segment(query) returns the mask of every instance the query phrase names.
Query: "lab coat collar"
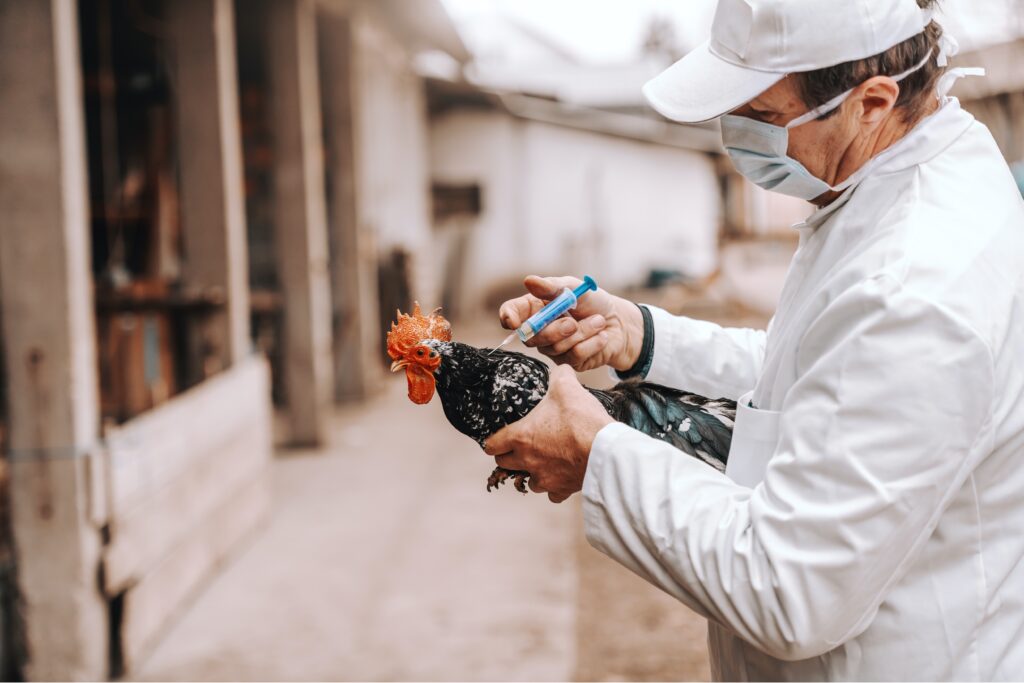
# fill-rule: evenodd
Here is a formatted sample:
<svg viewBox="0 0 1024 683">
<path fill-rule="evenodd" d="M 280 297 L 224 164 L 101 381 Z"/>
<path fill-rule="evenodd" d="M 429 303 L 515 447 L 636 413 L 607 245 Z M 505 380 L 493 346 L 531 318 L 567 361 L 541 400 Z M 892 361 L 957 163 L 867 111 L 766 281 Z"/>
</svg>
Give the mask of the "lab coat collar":
<svg viewBox="0 0 1024 683">
<path fill-rule="evenodd" d="M 848 202 L 861 183 L 870 178 L 901 171 L 928 162 L 948 147 L 968 129 L 975 120 L 973 116 L 962 109 L 956 97 L 946 97 L 938 110 L 918 123 L 909 133 L 870 162 L 873 166 L 871 172 L 849 187 L 832 203 L 815 211 L 804 221 L 792 226 L 801 232 L 801 238 L 814 231 Z"/>
</svg>

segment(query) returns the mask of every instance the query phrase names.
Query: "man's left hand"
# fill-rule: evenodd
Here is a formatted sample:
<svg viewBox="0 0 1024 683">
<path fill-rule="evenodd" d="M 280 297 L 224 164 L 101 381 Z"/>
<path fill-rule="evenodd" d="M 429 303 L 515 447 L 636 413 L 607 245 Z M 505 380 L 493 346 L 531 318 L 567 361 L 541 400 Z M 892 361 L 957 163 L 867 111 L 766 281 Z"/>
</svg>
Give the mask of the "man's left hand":
<svg viewBox="0 0 1024 683">
<path fill-rule="evenodd" d="M 560 503 L 582 489 L 591 447 L 598 432 L 613 421 L 598 400 L 580 384 L 574 371 L 565 365 L 551 370 L 547 395 L 525 418 L 504 428 L 489 438 L 485 446 L 485 452 L 496 457 L 496 464 L 503 469 L 530 472 L 529 486 L 536 493 L 547 493 L 551 502 Z"/>
</svg>

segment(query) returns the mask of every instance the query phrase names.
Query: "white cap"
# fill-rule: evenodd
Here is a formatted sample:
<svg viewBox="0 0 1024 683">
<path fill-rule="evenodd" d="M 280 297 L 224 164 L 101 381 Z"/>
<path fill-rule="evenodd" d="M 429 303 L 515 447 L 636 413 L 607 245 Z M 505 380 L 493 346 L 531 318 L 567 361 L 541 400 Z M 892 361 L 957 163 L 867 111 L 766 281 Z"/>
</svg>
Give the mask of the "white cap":
<svg viewBox="0 0 1024 683">
<path fill-rule="evenodd" d="M 923 31 L 933 17 L 933 10 L 920 8 L 916 0 L 719 0 L 713 24 L 711 38 L 644 86 L 643 92 L 652 106 L 665 117 L 681 122 L 694 123 L 717 118 L 752 100 L 790 73 L 807 72 L 877 55 Z"/>
</svg>

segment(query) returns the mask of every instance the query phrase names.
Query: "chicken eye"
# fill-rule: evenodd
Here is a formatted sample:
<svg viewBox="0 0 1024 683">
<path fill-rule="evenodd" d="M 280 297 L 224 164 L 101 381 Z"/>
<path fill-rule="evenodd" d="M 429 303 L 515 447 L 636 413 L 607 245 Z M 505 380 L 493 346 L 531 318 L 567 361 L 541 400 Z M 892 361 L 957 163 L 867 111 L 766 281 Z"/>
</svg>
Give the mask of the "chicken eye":
<svg viewBox="0 0 1024 683">
<path fill-rule="evenodd" d="M 422 357 L 424 354 L 424 350 L 422 349 L 418 349 L 417 351 L 417 355 L 418 357 Z"/>
</svg>

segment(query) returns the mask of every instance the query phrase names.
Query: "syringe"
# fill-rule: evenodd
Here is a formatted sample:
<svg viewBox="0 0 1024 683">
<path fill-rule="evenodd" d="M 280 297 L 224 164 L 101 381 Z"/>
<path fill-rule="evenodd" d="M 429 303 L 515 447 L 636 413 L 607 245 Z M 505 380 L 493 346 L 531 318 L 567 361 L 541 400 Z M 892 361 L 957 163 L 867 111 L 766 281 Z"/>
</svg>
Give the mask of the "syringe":
<svg viewBox="0 0 1024 683">
<path fill-rule="evenodd" d="M 576 307 L 579 298 L 589 291 L 596 291 L 598 287 L 593 278 L 589 276 L 585 276 L 582 284 L 574 289 L 566 288 L 554 299 L 532 316 L 506 338 L 496 349 L 500 349 L 512 341 L 517 337 L 524 343 L 531 339 L 548 325 L 568 311 Z"/>
</svg>

